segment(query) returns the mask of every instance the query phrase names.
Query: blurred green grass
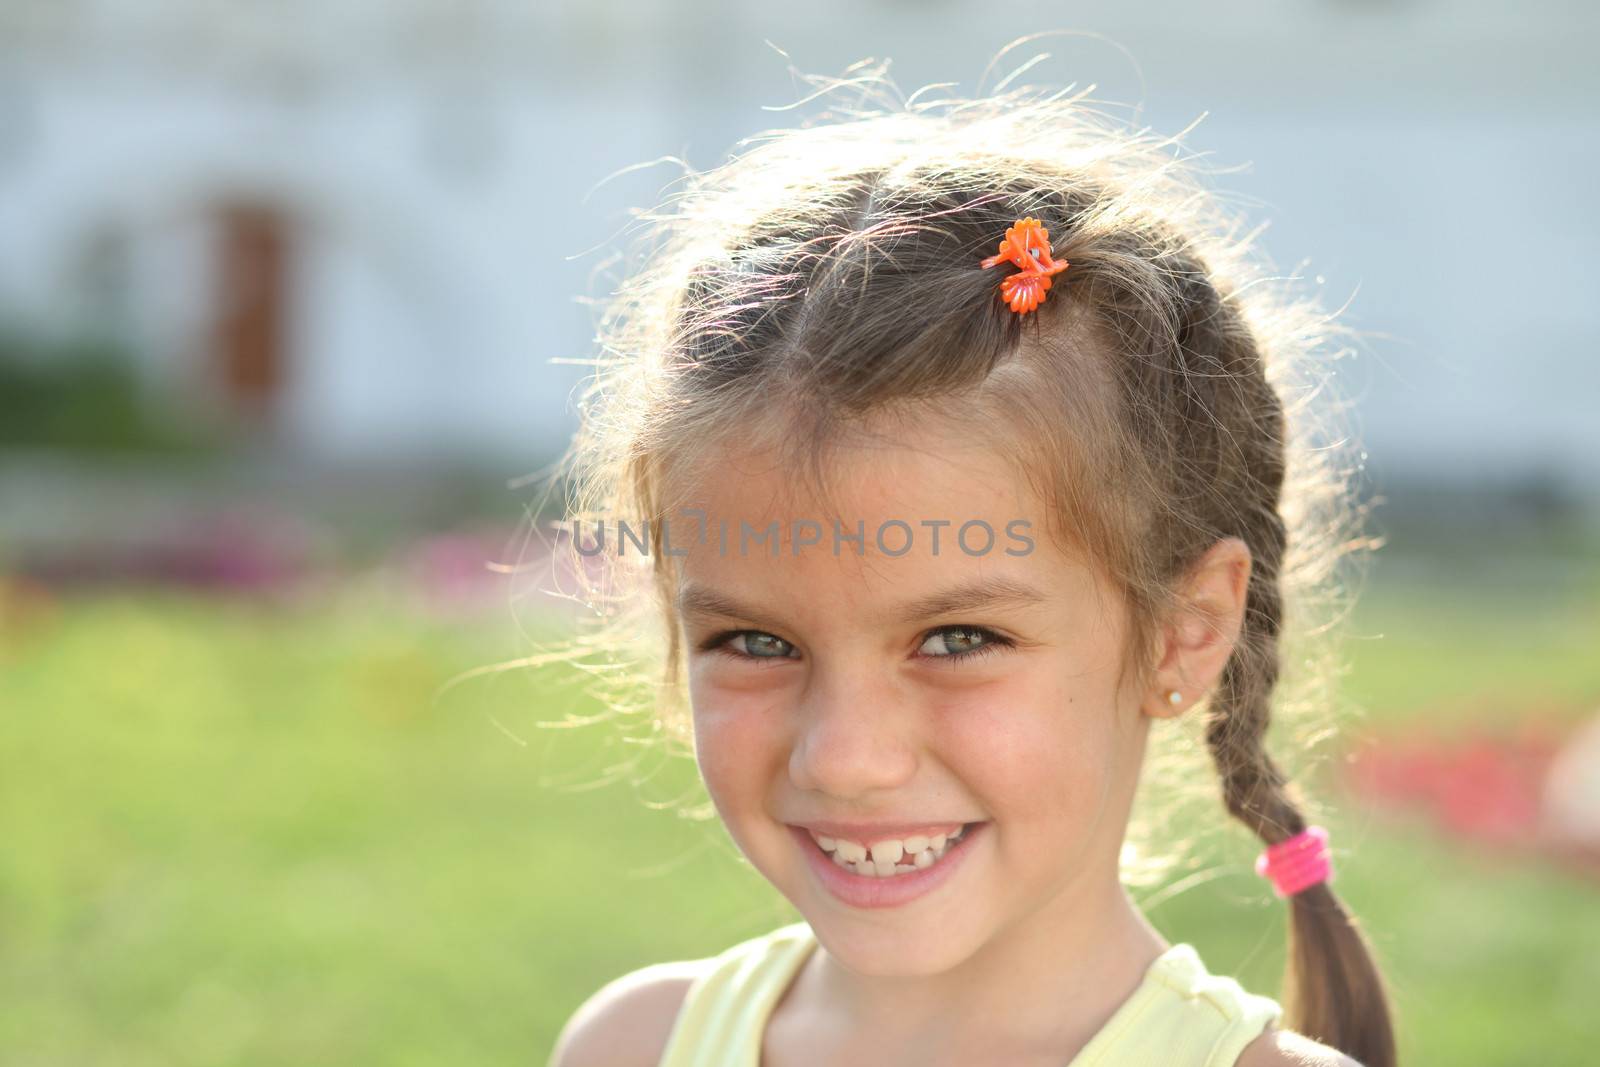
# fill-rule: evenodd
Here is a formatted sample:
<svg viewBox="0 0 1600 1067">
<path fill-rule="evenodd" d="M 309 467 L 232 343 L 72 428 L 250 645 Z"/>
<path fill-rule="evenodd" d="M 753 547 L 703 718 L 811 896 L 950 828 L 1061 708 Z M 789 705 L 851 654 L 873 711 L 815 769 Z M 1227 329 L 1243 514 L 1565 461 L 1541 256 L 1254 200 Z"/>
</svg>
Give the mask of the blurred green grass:
<svg viewBox="0 0 1600 1067">
<path fill-rule="evenodd" d="M 0 1061 L 10 1064 L 278 1064 L 292 1062 L 541 1064 L 567 1014 L 603 981 L 648 962 L 705 955 L 795 917 L 786 903 L 741 863 L 720 828 L 677 817 L 698 798 L 692 765 L 620 740 L 607 725 L 548 731 L 536 723 L 592 709 L 574 672 L 562 667 L 488 675 L 434 695 L 449 677 L 526 651 L 511 618 L 433 619 L 377 594 L 276 608 L 163 593 L 67 598 L 56 611 L 0 633 Z M 1600 984 L 1600 886 L 1555 868 L 1507 863 L 1440 839 L 1420 824 L 1377 818 L 1347 804 L 1330 823 L 1344 851 L 1339 887 L 1380 948 L 1398 1001 L 1404 1063 L 1580 1065 L 1593 1062 L 1592 996 Z M 1581 581 L 1474 596 L 1453 587 L 1374 587 L 1356 613 L 1346 690 L 1377 722 L 1444 713 L 1465 701 L 1481 716 L 1554 705 L 1582 712 L 1600 702 L 1600 592 L 1589 571 Z M 1235 837 L 1210 862 L 1215 877 L 1151 907 L 1168 938 L 1194 942 L 1212 966 L 1272 994 L 1282 966 L 1283 909 L 1250 870 L 1251 843 Z"/>
</svg>

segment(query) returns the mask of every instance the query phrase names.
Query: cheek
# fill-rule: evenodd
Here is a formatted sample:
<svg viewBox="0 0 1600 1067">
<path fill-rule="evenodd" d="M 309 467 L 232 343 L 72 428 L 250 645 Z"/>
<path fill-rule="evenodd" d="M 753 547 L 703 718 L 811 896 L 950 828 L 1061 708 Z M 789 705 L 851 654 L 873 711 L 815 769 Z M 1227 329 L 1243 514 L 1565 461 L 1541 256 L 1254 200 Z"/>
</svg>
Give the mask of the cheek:
<svg viewBox="0 0 1600 1067">
<path fill-rule="evenodd" d="M 1069 691 L 1047 679 L 1018 679 L 1002 689 L 963 701 L 963 707 L 949 709 L 950 752 L 960 754 L 958 772 L 992 817 L 1019 832 L 1033 826 L 1057 836 L 1075 834 L 1074 824 L 1087 828 L 1097 817 L 1114 774 L 1117 759 L 1111 729 L 1114 711 L 1109 703 L 1080 692 Z"/>
<path fill-rule="evenodd" d="M 783 712 L 771 695 L 730 690 L 691 676 L 690 692 L 696 761 L 707 789 L 718 808 L 726 812 L 758 801 L 775 769 L 781 772 L 787 758 L 782 732 Z"/>
</svg>

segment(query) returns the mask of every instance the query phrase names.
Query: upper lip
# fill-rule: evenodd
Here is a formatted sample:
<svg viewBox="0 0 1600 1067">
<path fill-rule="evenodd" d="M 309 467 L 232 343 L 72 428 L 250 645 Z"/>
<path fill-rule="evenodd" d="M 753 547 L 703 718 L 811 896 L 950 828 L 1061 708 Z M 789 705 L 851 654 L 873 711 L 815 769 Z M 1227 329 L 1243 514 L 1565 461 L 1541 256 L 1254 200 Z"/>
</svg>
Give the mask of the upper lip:
<svg viewBox="0 0 1600 1067">
<path fill-rule="evenodd" d="M 953 820 L 938 822 L 880 822 L 866 823 L 817 820 L 801 822 L 791 824 L 823 836 L 865 843 L 890 839 L 900 839 L 917 835 L 932 837 L 940 833 L 951 834 L 971 820 Z"/>
</svg>

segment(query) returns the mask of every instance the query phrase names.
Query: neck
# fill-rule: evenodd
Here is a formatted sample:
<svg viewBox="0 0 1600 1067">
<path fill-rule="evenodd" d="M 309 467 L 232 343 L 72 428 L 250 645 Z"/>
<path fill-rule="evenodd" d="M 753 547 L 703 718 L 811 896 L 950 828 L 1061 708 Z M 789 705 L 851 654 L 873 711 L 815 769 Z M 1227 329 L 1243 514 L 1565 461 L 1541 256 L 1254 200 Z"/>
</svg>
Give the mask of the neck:
<svg viewBox="0 0 1600 1067">
<path fill-rule="evenodd" d="M 1024 921 L 1003 929 L 955 968 L 938 974 L 907 977 L 865 976 L 846 969 L 819 946 L 790 990 L 796 999 L 814 1006 L 825 1033 L 849 1046 L 880 1045 L 906 1051 L 918 1048 L 941 1050 L 940 1061 L 954 1048 L 981 1047 L 991 1059 L 1001 1050 L 1034 1051 L 1064 1062 L 1087 1042 L 1138 987 L 1151 962 L 1169 947 L 1134 905 L 1118 881 L 1111 879 L 1076 886 Z"/>
</svg>

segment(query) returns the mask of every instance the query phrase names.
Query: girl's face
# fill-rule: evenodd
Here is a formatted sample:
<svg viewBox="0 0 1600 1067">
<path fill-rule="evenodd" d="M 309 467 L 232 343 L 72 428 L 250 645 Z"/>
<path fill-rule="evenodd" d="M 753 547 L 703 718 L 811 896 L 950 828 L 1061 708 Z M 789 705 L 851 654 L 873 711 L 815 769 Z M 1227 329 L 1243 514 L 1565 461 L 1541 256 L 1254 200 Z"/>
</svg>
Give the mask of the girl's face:
<svg viewBox="0 0 1600 1067">
<path fill-rule="evenodd" d="M 1051 924 L 1090 922 L 1117 887 L 1118 859 L 1146 735 L 1140 694 L 1116 686 L 1126 624 L 1122 599 L 1095 571 L 1054 547 L 1038 504 L 1002 458 L 929 429 L 894 446 L 842 449 L 835 456 L 837 511 L 791 504 L 793 477 L 766 455 L 727 449 L 690 498 L 707 512 L 707 537 L 687 549 L 680 592 L 697 760 L 712 800 L 744 856 L 795 905 L 833 955 L 861 974 L 934 974 L 950 969 L 997 938 L 1045 932 Z M 777 520 L 783 533 L 779 554 L 755 539 L 740 553 L 741 522 L 757 535 Z M 693 523 L 681 519 L 674 546 L 694 541 Z M 718 523 L 727 523 L 726 548 L 719 548 Z"/>
</svg>

